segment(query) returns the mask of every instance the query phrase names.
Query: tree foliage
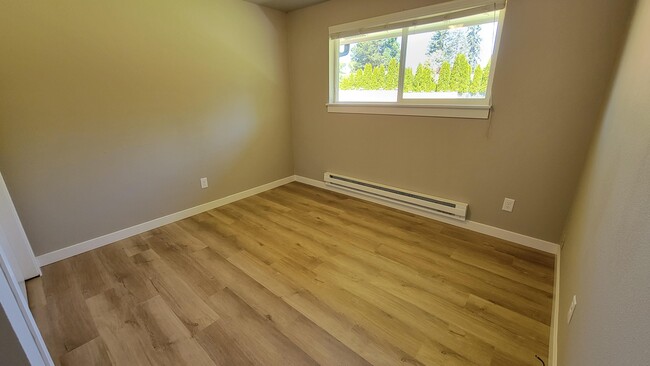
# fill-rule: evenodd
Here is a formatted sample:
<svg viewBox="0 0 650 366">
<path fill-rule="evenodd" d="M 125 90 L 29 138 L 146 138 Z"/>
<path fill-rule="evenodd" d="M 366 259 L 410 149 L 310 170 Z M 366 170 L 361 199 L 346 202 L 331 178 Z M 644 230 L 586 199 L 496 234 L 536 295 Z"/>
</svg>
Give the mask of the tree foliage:
<svg viewBox="0 0 650 366">
<path fill-rule="evenodd" d="M 373 78 L 374 74 L 373 71 L 373 67 L 370 63 L 366 63 L 363 69 L 363 77 L 362 77 L 360 85 L 362 89 L 367 90 L 373 90 L 373 83 L 374 85 Z"/>
<path fill-rule="evenodd" d="M 384 89 L 386 85 L 386 75 L 385 70 L 383 66 L 379 65 L 379 66 L 374 67 L 372 74 L 370 89 L 375 90 L 377 90 Z"/>
<path fill-rule="evenodd" d="M 409 67 L 405 68 L 404 77 L 404 92 L 456 92 L 460 94 L 485 95 L 489 78 L 490 62 L 483 68 L 478 64 L 473 70 L 465 54 L 457 54 L 452 64 L 444 60 L 437 73 L 429 64 L 420 64 L 415 71 Z M 391 59 L 386 68 L 382 65 L 374 66 L 370 63 L 346 76 L 340 78 L 339 90 L 397 90 L 399 79 L 399 60 Z"/>
<path fill-rule="evenodd" d="M 385 85 L 384 89 L 391 90 L 395 90 L 398 88 L 399 74 L 399 64 L 395 58 L 390 60 L 388 65 L 386 77 Z"/>
<path fill-rule="evenodd" d="M 482 26 L 478 25 L 467 27 L 467 33 L 466 37 L 467 41 L 467 46 L 468 48 L 466 53 L 468 61 L 472 68 L 474 68 L 478 65 L 480 60 L 481 44 L 482 40 L 480 34 L 481 27 Z"/>
<path fill-rule="evenodd" d="M 451 73 L 451 89 L 461 94 L 469 92 L 469 87 L 471 80 L 471 67 L 464 54 L 458 54 L 454 62 Z"/>
<path fill-rule="evenodd" d="M 427 54 L 431 58 L 432 66 L 437 70 L 446 61 L 452 63 L 457 54 L 465 54 L 473 68 L 480 60 L 480 51 L 481 39 L 480 35 L 481 25 L 451 29 L 447 29 L 434 32 L 429 42 Z"/>
<path fill-rule="evenodd" d="M 350 51 L 352 60 L 351 65 L 352 71 L 356 71 L 365 67 L 365 65 L 369 64 L 373 67 L 381 66 L 387 66 L 392 59 L 398 59 L 400 52 L 400 46 L 396 38 L 388 38 L 386 39 L 374 40 L 370 41 L 360 42 L 353 46 Z"/>
<path fill-rule="evenodd" d="M 431 68 L 427 65 L 421 64 L 417 67 L 413 83 L 413 90 L 416 92 L 428 92 L 435 91 L 435 84 L 433 78 L 433 74 Z"/>
<path fill-rule="evenodd" d="M 491 67 L 491 60 L 490 60 L 483 71 L 483 74 L 481 79 L 480 88 L 481 93 L 485 94 L 487 90 Z"/>
<path fill-rule="evenodd" d="M 478 94 L 482 91 L 481 89 L 481 85 L 483 77 L 483 71 L 480 65 L 477 65 L 475 69 L 472 77 L 472 81 L 469 88 L 469 92 L 474 95 Z"/>
<path fill-rule="evenodd" d="M 414 90 L 413 86 L 414 82 L 414 76 L 412 68 L 408 67 L 409 68 L 405 68 L 404 81 L 404 92 L 413 92 Z"/>
<path fill-rule="evenodd" d="M 446 61 L 442 63 L 438 77 L 437 87 L 436 91 L 441 92 L 446 92 L 453 91 L 451 88 L 451 68 L 450 63 Z"/>
</svg>

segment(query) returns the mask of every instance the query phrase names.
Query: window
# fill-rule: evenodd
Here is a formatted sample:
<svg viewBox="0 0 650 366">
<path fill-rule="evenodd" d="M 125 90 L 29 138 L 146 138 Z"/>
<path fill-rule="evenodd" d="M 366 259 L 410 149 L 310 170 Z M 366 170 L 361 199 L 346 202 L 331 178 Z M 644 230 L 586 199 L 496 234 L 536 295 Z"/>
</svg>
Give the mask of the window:
<svg viewBox="0 0 650 366">
<path fill-rule="evenodd" d="M 477 118 L 489 117 L 491 86 L 502 22 L 505 10 L 505 1 L 485 0 L 457 0 L 451 2 L 337 26 L 330 28 L 331 55 L 330 62 L 330 100 L 328 106 L 330 112 L 413 115 Z"/>
</svg>

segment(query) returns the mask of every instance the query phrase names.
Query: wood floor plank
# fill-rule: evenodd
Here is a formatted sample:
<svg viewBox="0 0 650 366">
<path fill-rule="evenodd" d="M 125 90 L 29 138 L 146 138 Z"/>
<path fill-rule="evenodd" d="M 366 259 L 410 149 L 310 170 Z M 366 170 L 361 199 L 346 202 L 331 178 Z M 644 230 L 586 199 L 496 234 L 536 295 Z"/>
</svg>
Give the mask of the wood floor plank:
<svg viewBox="0 0 650 366">
<path fill-rule="evenodd" d="M 141 235 L 137 235 L 123 240 L 122 239 L 121 244 L 122 248 L 127 256 L 131 257 L 134 255 L 150 249 L 148 243 L 143 239 Z"/>
<path fill-rule="evenodd" d="M 274 223 L 263 220 L 250 212 L 233 205 L 229 205 L 229 207 L 221 208 L 220 212 L 238 221 L 233 226 L 245 231 L 262 243 L 267 247 L 272 248 L 276 253 L 282 257 L 287 257 L 296 258 L 302 263 L 310 263 L 310 266 L 315 266 L 321 263 L 318 254 L 311 251 L 290 235 L 286 235 L 281 231 L 275 230 L 277 225 Z"/>
<path fill-rule="evenodd" d="M 381 289 L 360 280 L 351 280 L 334 268 L 323 265 L 316 268 L 316 273 L 326 281 L 339 284 L 346 290 L 371 304 L 375 304 L 381 311 L 396 319 L 412 332 L 418 329 L 423 335 L 423 344 L 435 345 L 440 354 L 442 361 L 452 358 L 459 360 L 471 361 L 476 364 L 487 365 L 491 359 L 493 348 L 476 337 L 466 337 L 466 333 L 460 334 L 451 330 L 448 326 L 452 317 L 437 317 Z M 428 306 L 432 305 L 435 301 L 429 301 Z M 431 312 L 439 315 L 436 311 Z"/>
<path fill-rule="evenodd" d="M 28 305 L 31 309 L 42 307 L 47 305 L 47 301 L 43 287 L 43 277 L 37 277 L 28 281 L 29 286 L 26 286 L 27 293 Z"/>
<path fill-rule="evenodd" d="M 554 276 L 554 256 L 478 233 L 333 192 L 297 183 L 293 183 L 226 205 L 45 267 L 41 278 L 27 282 L 30 306 L 56 365 L 108 364 L 125 365 L 462 365 L 540 365 L 534 354 L 547 360 Z"/>
<path fill-rule="evenodd" d="M 525 247 L 479 233 L 448 225 L 441 230 L 441 235 L 451 238 L 461 239 L 467 242 L 477 243 L 491 247 L 498 251 L 510 254 L 524 260 L 542 265 L 548 268 L 553 268 L 554 264 L 554 255 L 534 249 Z"/>
<path fill-rule="evenodd" d="M 237 365 L 246 366 L 255 364 L 246 354 L 247 352 L 241 348 L 234 338 L 230 334 L 219 322 L 215 322 L 206 328 L 197 333 L 196 338 L 198 342 L 216 365 L 223 366 Z"/>
<path fill-rule="evenodd" d="M 191 333 L 193 334 L 208 326 L 218 319 L 218 315 L 202 300 L 200 296 L 193 291 L 190 286 L 179 277 L 175 271 L 174 271 L 150 250 L 138 254 L 133 257 L 137 264 L 139 269 L 141 269 L 156 290 L 161 295 Z"/>
<path fill-rule="evenodd" d="M 246 251 L 241 251 L 241 252 L 228 258 L 228 261 L 232 263 L 244 272 L 262 284 L 273 293 L 280 297 L 288 296 L 296 292 L 299 289 L 279 274 L 279 272 L 266 265 Z"/>
<path fill-rule="evenodd" d="M 57 325 L 56 315 L 52 312 L 50 307 L 46 306 L 38 306 L 30 309 L 41 333 L 45 342 L 48 351 L 56 366 L 60 365 L 60 357 L 67 352 L 65 345 L 60 334 Z"/>
<path fill-rule="evenodd" d="M 202 213 L 180 221 L 176 223 L 181 228 L 198 240 L 214 250 L 221 255 L 226 258 L 235 253 L 242 249 L 232 241 L 216 232 L 213 228 L 218 225 L 217 219 L 207 213 Z"/>
<path fill-rule="evenodd" d="M 113 288 L 123 288 L 129 292 L 130 296 L 134 297 L 137 303 L 145 301 L 157 295 L 157 291 L 152 284 L 138 269 L 131 258 L 129 258 L 123 248 L 125 241 L 121 241 L 114 244 L 97 249 L 97 255 L 105 270 L 111 282 Z"/>
<path fill-rule="evenodd" d="M 71 267 L 70 269 L 75 275 L 76 282 L 79 287 L 84 298 L 88 298 L 96 295 L 110 288 L 110 280 L 105 274 L 95 252 L 91 251 L 72 257 L 70 261 Z"/>
<path fill-rule="evenodd" d="M 69 352 L 99 336 L 96 327 L 87 307 L 81 290 L 77 285 L 75 277 L 70 267 L 70 262 L 58 262 L 43 268 L 44 289 L 47 301 L 48 315 L 47 319 L 54 323 L 52 328 L 57 341 L 62 343 L 64 349 Z"/>
<path fill-rule="evenodd" d="M 61 357 L 60 361 L 62 366 L 84 365 L 107 366 L 113 365 L 110 356 L 102 338 L 98 337 L 71 351 Z"/>
<path fill-rule="evenodd" d="M 135 314 L 139 323 L 143 325 L 149 335 L 152 346 L 159 354 L 156 358 L 172 365 L 213 365 L 215 364 L 203 348 L 201 348 L 190 332 L 162 298 L 158 296 L 138 305 L 135 309 Z"/>
<path fill-rule="evenodd" d="M 267 246 L 260 240 L 249 234 L 246 230 L 241 228 L 241 225 L 237 225 L 236 220 L 216 210 L 207 211 L 216 221 L 213 230 L 217 231 L 222 236 L 226 237 L 233 242 L 239 247 L 246 250 L 260 258 L 266 263 L 271 263 L 283 257 L 275 248 Z"/>
<path fill-rule="evenodd" d="M 456 267 L 449 267 L 426 258 L 423 258 L 388 247 L 383 246 L 378 249 L 378 253 L 386 257 L 408 266 L 416 268 L 424 274 L 429 276 L 441 278 L 459 287 L 468 289 L 468 293 L 475 293 L 479 296 L 531 317 L 546 324 L 550 324 L 551 310 L 550 305 L 551 301 L 547 296 L 543 303 L 540 298 L 546 296 L 524 285 L 499 276 L 492 276 L 479 272 L 464 271 Z"/>
<path fill-rule="evenodd" d="M 436 236 L 440 230 L 437 226 L 429 227 L 421 226 L 416 230 L 411 230 L 412 225 L 398 222 L 389 224 L 384 216 L 380 216 L 370 210 L 366 210 L 361 213 L 354 210 L 348 212 L 345 205 L 355 201 L 346 199 L 345 204 L 340 204 L 340 212 L 334 215 L 320 208 L 328 206 L 316 200 L 288 191 L 290 199 L 286 200 L 292 203 L 290 207 L 294 208 L 297 202 L 303 202 L 302 206 L 298 205 L 297 209 L 303 209 L 305 214 L 319 220 L 327 222 L 332 225 L 340 228 L 344 228 L 351 233 L 377 241 L 383 244 L 390 242 L 408 240 L 409 244 L 425 246 L 429 249 L 447 255 L 451 254 L 456 246 L 447 242 L 439 242 L 436 246 L 428 245 L 431 238 L 423 233 L 429 232 Z M 305 207 L 312 207 L 307 211 Z"/>
<path fill-rule="evenodd" d="M 271 291 L 276 286 L 267 284 L 264 277 L 257 277 L 263 280 L 258 282 L 233 265 L 234 266 L 222 266 L 230 272 L 228 288 L 270 324 L 321 365 L 337 364 L 352 365 L 369 365 L 364 359 L 350 349 L 329 333 L 315 324 Z M 297 291 L 279 291 L 284 297 L 293 295 Z M 229 260 L 235 259 L 232 256 Z M 264 265 L 262 262 L 257 265 Z"/>
<path fill-rule="evenodd" d="M 445 270 L 452 269 L 457 269 L 466 272 L 474 273 L 474 278 L 480 281 L 484 278 L 492 279 L 496 277 L 494 274 L 472 265 L 464 265 L 464 263 L 456 261 L 450 263 L 449 258 L 444 258 L 444 251 L 442 256 L 438 256 L 438 259 L 445 259 L 447 266 L 439 266 L 437 262 L 432 262 L 433 268 L 443 267 Z M 550 322 L 550 306 L 548 306 L 551 294 L 547 292 L 541 293 L 536 293 L 528 290 L 527 286 L 515 282 L 511 283 L 518 289 L 508 288 L 509 293 L 504 298 L 510 298 L 512 293 L 518 294 L 527 291 L 526 294 L 530 296 L 536 296 L 533 301 L 540 303 L 540 297 L 544 302 L 542 308 L 547 310 L 543 314 L 539 314 L 539 319 L 548 319 Z M 419 255 L 423 253 L 428 256 L 436 254 L 430 249 L 435 246 L 430 246 L 426 249 L 419 246 L 412 245 L 414 241 L 409 241 L 407 246 L 402 242 L 395 240 L 386 241 L 385 239 L 381 246 L 395 248 L 402 250 L 406 248 L 411 252 L 418 253 Z M 344 231 L 339 228 L 342 224 L 338 227 L 332 226 L 327 229 L 330 231 Z M 493 281 L 494 284 L 505 281 Z M 449 264 L 453 264 L 453 268 L 449 267 Z M 321 213 L 319 213 L 320 217 L 325 216 Z M 357 229 L 356 234 L 360 233 Z M 362 233 L 359 235 L 366 235 Z"/>
<path fill-rule="evenodd" d="M 407 333 L 404 324 L 379 308 L 374 304 L 365 300 L 346 290 L 322 280 L 311 271 L 290 260 L 283 260 L 272 265 L 273 268 L 291 278 L 313 294 L 322 302 L 336 311 L 341 313 L 375 334 L 381 339 L 396 346 L 411 355 L 415 354 L 426 337 L 419 330 L 409 329 Z"/>
<path fill-rule="evenodd" d="M 86 300 L 93 318 L 97 325 L 99 333 L 108 350 L 115 365 L 154 365 L 158 364 L 153 346 L 149 340 L 149 336 L 146 330 L 138 321 L 133 312 L 136 305 L 134 296 L 124 287 L 113 288 Z"/>
<path fill-rule="evenodd" d="M 283 299 L 299 312 L 340 341 L 373 365 L 423 365 L 412 356 L 388 342 L 381 339 L 374 334 L 368 331 L 351 319 L 329 307 L 305 289 L 301 291 Z"/>
<path fill-rule="evenodd" d="M 145 241 L 154 252 L 186 283 L 205 301 L 213 294 L 226 287 L 221 281 L 208 270 L 201 266 L 195 266 L 195 260 L 189 256 L 193 250 L 186 250 L 184 246 L 178 243 L 175 234 L 182 229 L 168 231 L 166 230 L 155 230 Z M 193 248 L 198 248 L 198 246 L 193 246 Z M 208 248 L 204 246 L 202 249 Z"/>
<path fill-rule="evenodd" d="M 315 361 L 274 327 L 268 320 L 260 316 L 234 293 L 227 288 L 221 292 L 212 296 L 211 301 L 213 306 L 220 315 L 219 321 L 230 337 L 245 353 L 248 358 L 258 365 L 318 365 Z"/>
</svg>

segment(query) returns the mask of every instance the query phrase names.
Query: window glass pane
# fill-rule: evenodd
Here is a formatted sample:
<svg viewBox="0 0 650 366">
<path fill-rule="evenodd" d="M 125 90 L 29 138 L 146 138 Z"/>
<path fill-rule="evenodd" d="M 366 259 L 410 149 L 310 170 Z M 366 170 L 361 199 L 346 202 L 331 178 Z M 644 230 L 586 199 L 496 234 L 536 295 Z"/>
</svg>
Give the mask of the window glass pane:
<svg viewBox="0 0 650 366">
<path fill-rule="evenodd" d="M 339 67 L 338 102 L 397 102 L 401 41 L 401 36 L 395 36 L 396 32 L 383 32 L 381 33 L 369 34 L 350 40 L 342 39 L 339 51 Z"/>
<path fill-rule="evenodd" d="M 411 28 L 405 58 L 404 99 L 480 99 L 485 98 L 497 29 L 498 15 L 494 12 L 454 20 L 447 23 L 437 23 L 425 26 Z"/>
</svg>

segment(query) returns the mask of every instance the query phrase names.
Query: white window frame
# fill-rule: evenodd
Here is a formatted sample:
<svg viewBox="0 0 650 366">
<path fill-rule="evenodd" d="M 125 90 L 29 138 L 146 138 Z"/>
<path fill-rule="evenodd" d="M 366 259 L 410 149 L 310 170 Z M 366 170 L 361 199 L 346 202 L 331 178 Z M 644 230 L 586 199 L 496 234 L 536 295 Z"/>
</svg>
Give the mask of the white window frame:
<svg viewBox="0 0 650 366">
<path fill-rule="evenodd" d="M 506 0 L 456 0 L 448 2 L 373 18 L 330 27 L 329 68 L 329 95 L 328 112 L 339 113 L 377 114 L 416 116 L 429 116 L 459 118 L 488 119 L 491 110 L 492 88 L 506 7 Z M 414 34 L 418 32 L 409 32 L 410 27 L 428 22 L 431 23 L 431 19 L 441 18 L 450 13 L 460 12 L 469 9 L 484 8 L 490 12 L 491 8 L 499 11 L 498 24 L 486 94 L 485 98 L 429 99 L 403 99 L 404 76 L 406 64 L 405 59 L 409 34 Z M 402 29 L 402 35 L 397 102 L 338 102 L 339 71 L 339 39 L 345 36 L 371 33 L 391 29 Z"/>
</svg>

